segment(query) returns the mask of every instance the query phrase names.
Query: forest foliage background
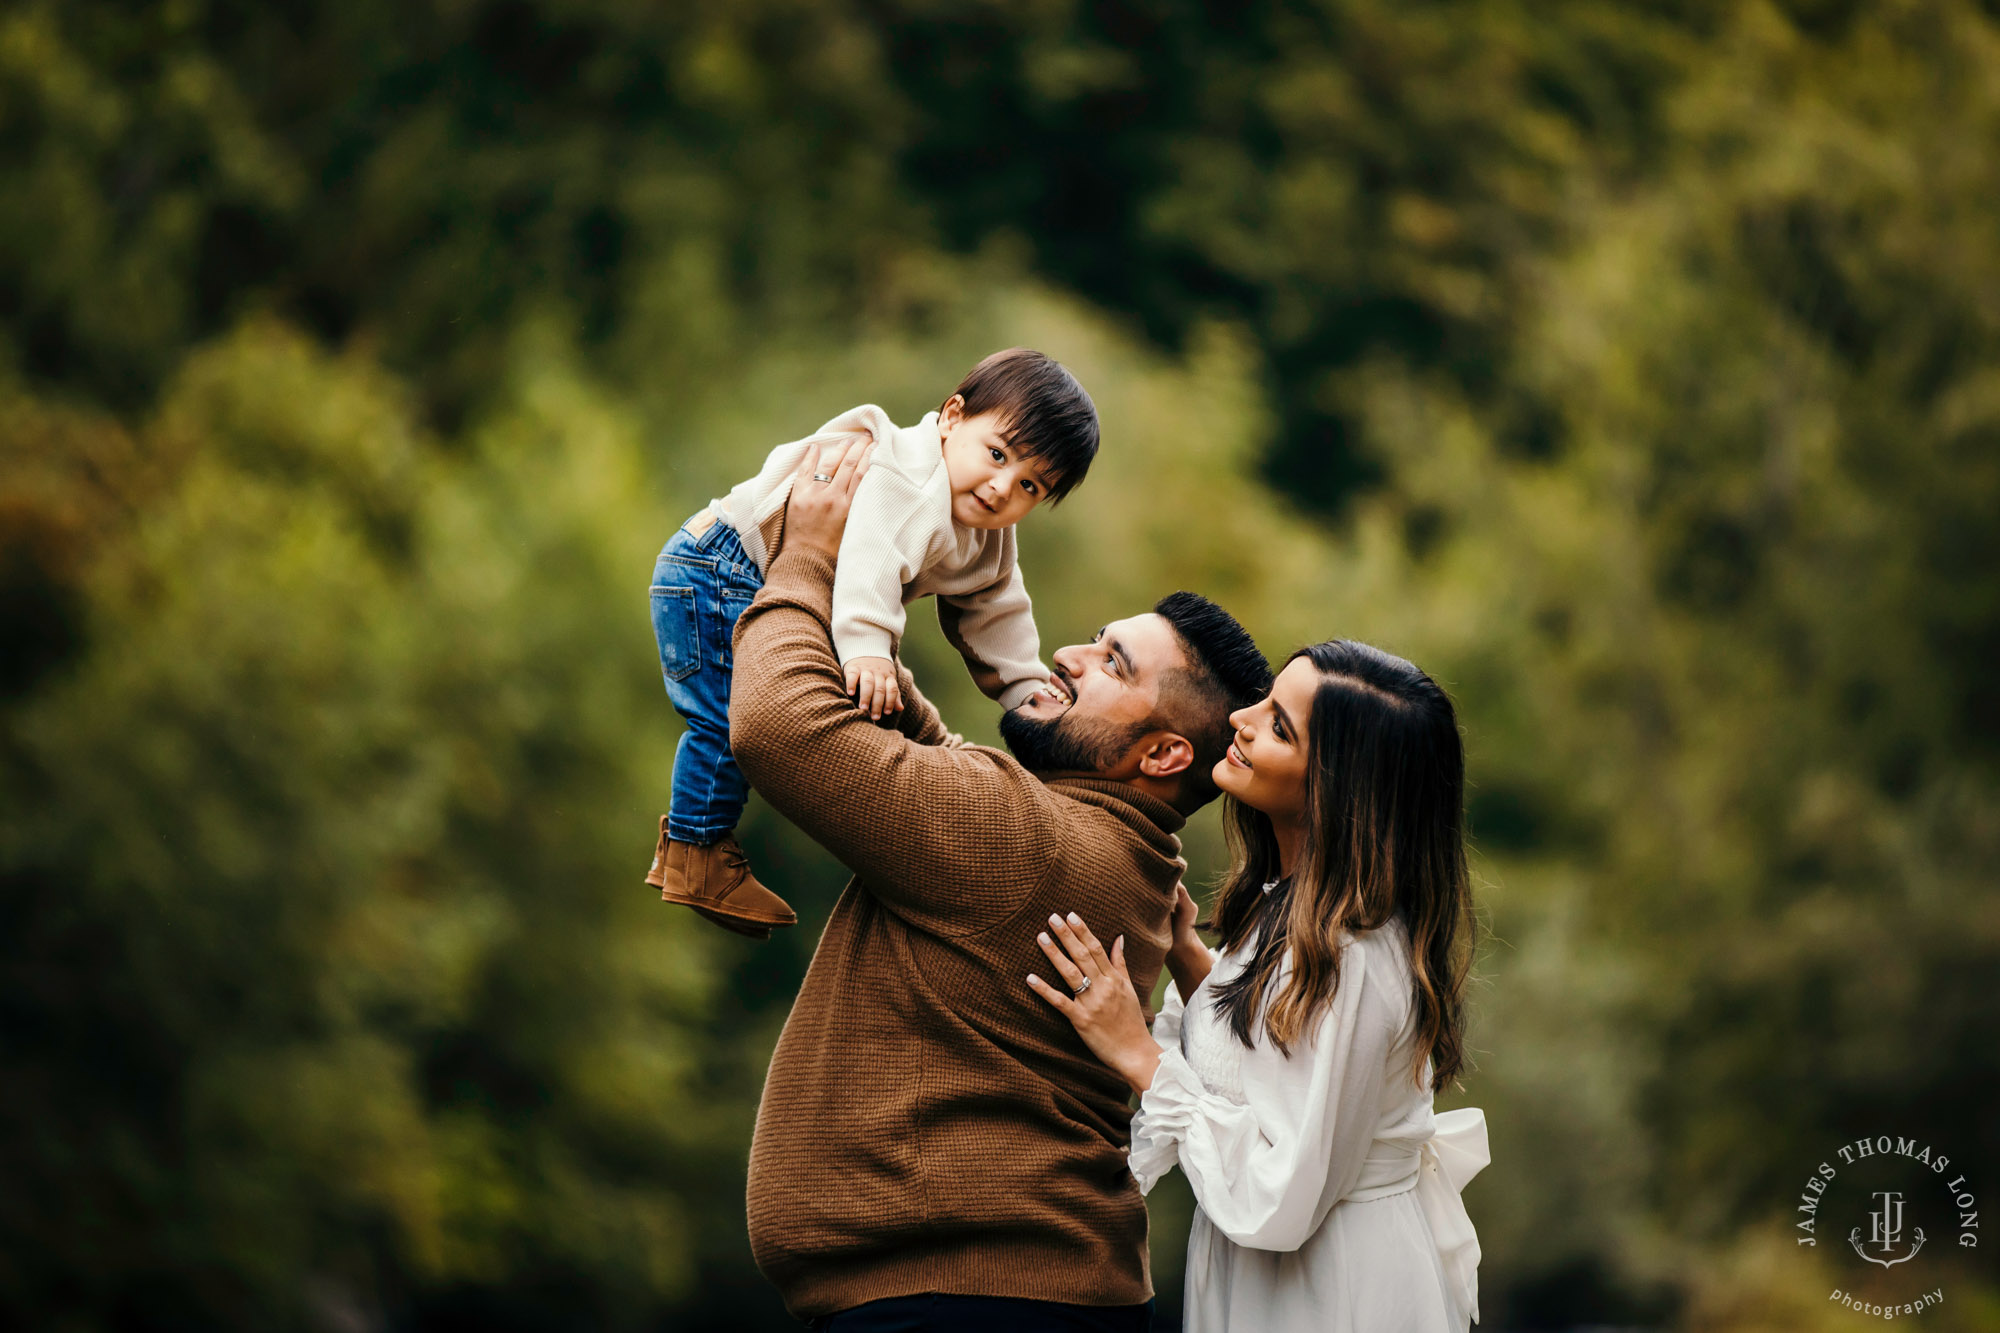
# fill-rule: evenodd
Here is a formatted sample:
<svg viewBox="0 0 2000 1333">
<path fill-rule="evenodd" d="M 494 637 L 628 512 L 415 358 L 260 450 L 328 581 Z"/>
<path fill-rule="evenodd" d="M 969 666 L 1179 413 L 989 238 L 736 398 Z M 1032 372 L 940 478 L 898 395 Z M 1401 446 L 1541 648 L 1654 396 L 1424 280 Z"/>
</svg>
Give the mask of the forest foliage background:
<svg viewBox="0 0 2000 1333">
<path fill-rule="evenodd" d="M 1235 608 L 1274 656 L 1319 637 L 1356 636 L 1414 658 L 1453 690 L 1467 731 L 1485 940 L 1474 1003 L 1476 1067 L 1449 1101 L 1487 1109 L 1495 1160 L 1466 1196 L 1482 1240 L 1483 1327 L 1846 1328 L 1836 1255 L 1794 1244 L 1798 1185 L 1840 1143 L 1883 1132 L 1922 1137 L 2000 1190 L 2000 702 L 2000 7 L 1963 1 L 1047 0 L 1013 6 L 954 0 L 289 0 L 9 0 L 0 30 L 0 1318 L 39 1330 L 787 1328 L 743 1241 L 742 1166 L 764 1062 L 842 874 L 761 808 L 745 837 L 807 919 L 762 948 L 660 907 L 642 882 L 676 738 L 648 630 L 645 573 L 672 527 L 780 442 L 863 400 L 913 419 L 985 351 L 1027 342 L 1070 363 L 1098 400 L 1106 445 L 1088 486 L 1023 527 L 1024 566 L 1052 645 L 1185 585 Z M 1991 1249 L 1951 1255 L 1937 1330 L 2000 1325 Z M 907 651 L 956 726 L 992 738 L 991 714 L 928 626 Z M 1162 1325 L 1174 1317 L 1188 1197 L 1154 1200 Z M 1221 867 L 1213 817 L 1190 834 L 1195 865 Z"/>
</svg>

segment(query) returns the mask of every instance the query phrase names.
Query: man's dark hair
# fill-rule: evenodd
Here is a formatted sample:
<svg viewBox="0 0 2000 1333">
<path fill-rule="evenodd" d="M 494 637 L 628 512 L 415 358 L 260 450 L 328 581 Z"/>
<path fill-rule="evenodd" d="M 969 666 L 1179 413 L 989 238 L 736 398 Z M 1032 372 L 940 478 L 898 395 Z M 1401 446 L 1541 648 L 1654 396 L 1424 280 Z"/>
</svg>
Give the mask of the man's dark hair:
<svg viewBox="0 0 2000 1333">
<path fill-rule="evenodd" d="M 966 375 L 954 393 L 964 399 L 964 414 L 969 417 L 995 411 L 1004 419 L 1008 442 L 1027 456 L 1044 460 L 1051 474 L 1051 503 L 1058 502 L 1082 482 L 1099 447 L 1099 424 L 1093 401 L 1073 375 L 1060 363 L 1042 353 L 1024 348 L 1013 348 L 987 356 Z"/>
<path fill-rule="evenodd" d="M 1186 665 L 1167 674 L 1161 683 L 1157 722 L 1189 739 L 1195 759 L 1183 774 L 1177 808 L 1188 815 L 1218 795 L 1211 774 L 1235 736 L 1228 715 L 1266 697 L 1274 679 L 1267 660 L 1243 626 L 1223 608 L 1197 594 L 1180 590 L 1160 600 L 1152 610 L 1171 625 L 1187 657 Z"/>
</svg>

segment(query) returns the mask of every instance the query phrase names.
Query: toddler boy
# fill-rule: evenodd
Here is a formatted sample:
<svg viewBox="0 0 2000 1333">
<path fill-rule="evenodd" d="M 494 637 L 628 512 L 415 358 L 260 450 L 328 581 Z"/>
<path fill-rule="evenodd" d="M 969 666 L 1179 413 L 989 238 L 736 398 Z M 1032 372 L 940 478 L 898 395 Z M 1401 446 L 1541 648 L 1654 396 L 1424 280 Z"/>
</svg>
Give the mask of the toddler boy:
<svg viewBox="0 0 2000 1333">
<path fill-rule="evenodd" d="M 728 719 L 734 623 L 763 583 L 798 463 L 811 442 L 872 438 L 870 466 L 857 488 L 839 553 L 832 595 L 832 638 L 851 695 L 874 719 L 901 708 L 895 665 L 910 600 L 935 595 L 946 635 L 965 659 L 980 690 L 1010 709 L 1047 682 L 1029 600 L 1019 570 L 1014 525 L 1044 501 L 1058 501 L 1082 482 L 1099 445 L 1098 420 L 1090 396 L 1063 366 L 1039 352 L 1018 348 L 992 354 L 973 368 L 942 406 L 911 427 L 898 428 L 878 406 L 860 406 L 827 422 L 815 435 L 775 448 L 758 474 L 690 518 L 668 541 L 656 564 L 651 591 L 652 615 L 668 697 L 687 724 L 676 753 L 671 800 L 647 880 L 670 902 L 685 904 L 726 928 L 760 939 L 797 918 L 787 902 L 754 879 L 734 832 L 749 790 L 729 751 Z"/>
</svg>

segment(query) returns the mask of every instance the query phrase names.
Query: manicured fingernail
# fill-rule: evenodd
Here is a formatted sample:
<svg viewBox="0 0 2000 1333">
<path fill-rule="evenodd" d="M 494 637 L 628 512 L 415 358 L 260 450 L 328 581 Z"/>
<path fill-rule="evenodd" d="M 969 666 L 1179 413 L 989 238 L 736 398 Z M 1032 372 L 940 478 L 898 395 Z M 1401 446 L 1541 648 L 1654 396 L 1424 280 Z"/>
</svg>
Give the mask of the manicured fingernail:
<svg viewBox="0 0 2000 1333">
<path fill-rule="evenodd" d="M 1055 914 L 1051 914 L 1049 920 L 1052 925 L 1061 925 L 1061 918 Z"/>
<path fill-rule="evenodd" d="M 1073 924 L 1081 925 L 1081 918 L 1073 912 L 1068 914 L 1069 921 Z"/>
<path fill-rule="evenodd" d="M 1047 932 L 1042 932 L 1038 934 L 1039 942 L 1046 944 L 1051 943 L 1051 939 Z"/>
</svg>

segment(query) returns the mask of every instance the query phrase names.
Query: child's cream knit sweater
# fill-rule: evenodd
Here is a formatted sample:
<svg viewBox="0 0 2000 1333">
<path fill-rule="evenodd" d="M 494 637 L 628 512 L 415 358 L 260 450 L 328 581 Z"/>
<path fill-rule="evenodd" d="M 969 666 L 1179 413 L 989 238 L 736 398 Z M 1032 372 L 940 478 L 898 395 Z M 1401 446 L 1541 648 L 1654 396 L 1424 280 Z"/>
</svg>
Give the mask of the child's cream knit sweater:
<svg viewBox="0 0 2000 1333">
<path fill-rule="evenodd" d="M 935 595 L 945 634 L 965 658 L 978 688 L 1008 709 L 1024 701 L 1046 678 L 1029 599 L 1017 563 L 1015 531 L 959 528 L 951 519 L 951 493 L 935 411 L 911 427 L 898 428 L 881 408 L 865 404 L 835 417 L 812 436 L 774 448 L 758 473 L 709 507 L 737 531 L 749 556 L 766 572 L 770 563 L 765 530 L 784 507 L 800 457 L 809 444 L 871 436 L 876 443 L 869 470 L 857 490 L 839 554 L 832 594 L 832 639 L 842 665 L 857 657 L 897 658 L 909 601 Z"/>
</svg>

